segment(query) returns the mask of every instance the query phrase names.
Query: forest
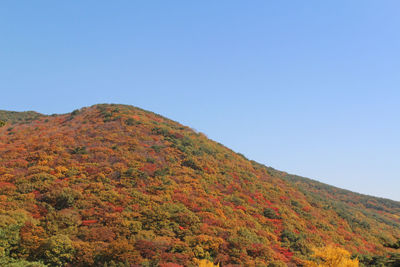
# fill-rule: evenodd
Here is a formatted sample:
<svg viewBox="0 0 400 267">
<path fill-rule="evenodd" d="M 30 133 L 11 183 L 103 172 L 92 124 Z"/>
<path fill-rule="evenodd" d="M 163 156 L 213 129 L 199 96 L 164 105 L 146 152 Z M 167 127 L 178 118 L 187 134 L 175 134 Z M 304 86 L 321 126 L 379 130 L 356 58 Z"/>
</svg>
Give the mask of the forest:
<svg viewBox="0 0 400 267">
<path fill-rule="evenodd" d="M 127 105 L 99 104 L 64 114 L 45 115 L 34 112 L 20 112 L 0 111 L 0 266 L 121 266 L 159 266 L 164 267 L 197 266 L 400 266 L 400 202 L 358 194 L 274 169 L 250 160 L 194 130 L 157 114 Z"/>
</svg>

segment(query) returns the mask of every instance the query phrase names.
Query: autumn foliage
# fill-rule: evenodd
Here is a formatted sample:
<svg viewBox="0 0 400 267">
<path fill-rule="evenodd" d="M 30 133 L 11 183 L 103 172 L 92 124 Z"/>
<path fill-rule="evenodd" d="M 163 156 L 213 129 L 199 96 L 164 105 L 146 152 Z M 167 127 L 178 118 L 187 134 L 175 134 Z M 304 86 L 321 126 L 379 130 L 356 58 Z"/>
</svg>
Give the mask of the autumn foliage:
<svg viewBox="0 0 400 267">
<path fill-rule="evenodd" d="M 307 267 L 339 267 L 337 266 L 344 267 L 358 267 L 359 263 L 358 259 L 351 259 L 351 254 L 347 251 L 339 247 L 330 246 L 325 247 L 321 248 L 314 248 L 312 257 L 314 258 L 315 262 L 308 262 L 304 265 Z"/>
<path fill-rule="evenodd" d="M 0 266 L 47 266 L 219 266 L 283 266 L 287 265 L 332 266 L 338 262 L 355 263 L 354 255 L 368 262 L 396 253 L 396 244 L 400 237 L 400 203 L 356 194 L 272 169 L 252 161 L 209 139 L 205 135 L 156 114 L 130 106 L 104 104 L 80 109 L 68 114 L 47 116 L 32 112 L 24 113 L 0 112 L 0 204 Z M 315 251 L 314 247 L 326 247 Z"/>
</svg>

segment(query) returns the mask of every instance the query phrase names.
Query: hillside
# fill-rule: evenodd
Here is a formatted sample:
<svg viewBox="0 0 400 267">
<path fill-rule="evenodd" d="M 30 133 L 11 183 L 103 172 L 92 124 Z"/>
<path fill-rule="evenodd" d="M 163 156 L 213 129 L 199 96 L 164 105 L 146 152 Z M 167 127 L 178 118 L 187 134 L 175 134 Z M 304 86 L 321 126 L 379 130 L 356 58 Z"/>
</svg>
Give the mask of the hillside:
<svg viewBox="0 0 400 267">
<path fill-rule="evenodd" d="M 208 139 L 205 135 L 156 114 L 130 106 L 101 104 L 60 115 L 47 116 L 32 112 L 24 113 L 0 111 L 0 120 L 4 122 L 0 128 L 0 266 L 110 266 L 196 266 L 196 259 L 206 259 L 227 266 L 267 266 L 304 265 L 316 260 L 312 255 L 315 247 L 337 246 L 345 249 L 366 265 L 379 265 L 398 266 L 398 248 L 400 237 L 400 203 L 393 201 L 354 193 L 273 169 L 249 160 L 218 143 Z"/>
<path fill-rule="evenodd" d="M 32 111 L 19 112 L 11 111 L 0 110 L 0 121 L 4 122 L 8 122 L 12 124 L 19 123 L 28 123 L 41 117 L 45 116 L 45 115 Z"/>
</svg>

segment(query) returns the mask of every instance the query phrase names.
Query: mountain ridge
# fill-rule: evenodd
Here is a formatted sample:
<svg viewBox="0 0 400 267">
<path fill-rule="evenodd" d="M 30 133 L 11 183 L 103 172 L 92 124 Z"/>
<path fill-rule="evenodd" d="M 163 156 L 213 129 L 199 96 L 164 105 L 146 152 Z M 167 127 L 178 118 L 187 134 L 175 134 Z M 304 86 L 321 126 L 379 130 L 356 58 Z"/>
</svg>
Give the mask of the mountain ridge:
<svg viewBox="0 0 400 267">
<path fill-rule="evenodd" d="M 79 108 L 71 112 L 63 113 L 58 113 L 46 114 L 37 112 L 32 110 L 22 111 L 18 111 L 0 110 L 0 120 L 5 122 L 9 121 L 13 123 L 24 121 L 25 118 L 28 117 L 27 121 L 42 117 L 51 116 L 59 116 L 73 113 L 74 111 L 77 112 L 83 108 Z M 327 186 L 342 190 L 352 193 L 362 195 L 366 197 L 371 197 L 379 199 L 387 200 L 400 203 L 400 201 L 392 199 L 388 197 L 378 196 L 373 195 L 342 188 L 338 186 L 326 183 L 320 181 L 316 178 L 311 178 L 304 176 L 291 173 L 284 171 L 278 170 L 270 166 L 265 165 L 264 163 L 260 163 L 253 159 L 249 159 L 241 153 L 237 151 L 232 150 L 232 152 L 242 155 L 248 160 L 264 166 L 272 170 L 284 173 L 288 176 L 292 176 L 297 177 L 301 179 L 306 179 L 312 182 L 316 182 Z M 153 114 L 169 120 L 176 123 L 178 122 L 165 117 L 160 114 L 156 113 L 134 106 L 134 108 L 139 109 L 145 112 L 153 113 Z M 104 105 L 131 106 L 133 105 L 111 103 L 113 104 L 102 103 L 100 104 L 95 104 L 89 107 L 94 107 Z M 224 146 L 221 142 L 214 141 Z M 193 131 L 198 132 L 192 128 L 191 128 Z"/>
</svg>

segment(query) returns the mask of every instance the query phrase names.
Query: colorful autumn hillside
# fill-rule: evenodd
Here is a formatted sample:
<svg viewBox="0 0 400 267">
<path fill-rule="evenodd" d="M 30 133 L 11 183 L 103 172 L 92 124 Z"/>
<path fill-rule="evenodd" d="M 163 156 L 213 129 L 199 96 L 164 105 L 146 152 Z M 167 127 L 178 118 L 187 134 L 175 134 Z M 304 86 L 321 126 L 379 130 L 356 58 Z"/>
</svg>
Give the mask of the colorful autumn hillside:
<svg viewBox="0 0 400 267">
<path fill-rule="evenodd" d="M 313 253 L 327 248 L 336 248 L 328 251 L 346 251 L 358 258 L 362 264 L 396 266 L 399 262 L 398 252 L 400 235 L 400 202 L 361 195 L 275 170 L 252 161 L 209 139 L 204 135 L 161 116 L 131 106 L 102 104 L 74 111 L 68 114 L 47 116 L 32 112 L 24 113 L 0 112 L 0 266 L 195 266 L 203 259 L 225 266 L 286 266 L 324 264 L 324 259 Z"/>
</svg>

